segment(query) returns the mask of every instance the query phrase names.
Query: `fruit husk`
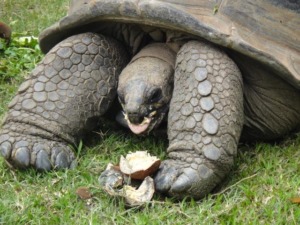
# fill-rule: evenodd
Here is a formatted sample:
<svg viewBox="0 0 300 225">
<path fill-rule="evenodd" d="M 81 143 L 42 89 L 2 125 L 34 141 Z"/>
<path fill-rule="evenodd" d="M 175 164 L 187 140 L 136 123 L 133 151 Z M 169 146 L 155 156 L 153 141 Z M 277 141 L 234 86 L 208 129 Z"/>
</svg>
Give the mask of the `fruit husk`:
<svg viewBox="0 0 300 225">
<path fill-rule="evenodd" d="M 150 176 L 155 173 L 158 169 L 161 163 L 160 159 L 154 156 L 152 156 L 146 151 L 136 151 L 138 152 L 126 154 L 126 157 L 121 156 L 120 163 L 120 168 L 121 172 L 129 176 L 133 179 L 142 180 L 146 178 L 144 177 Z"/>
<path fill-rule="evenodd" d="M 125 199 L 126 203 L 130 206 L 140 206 L 148 202 L 150 202 L 154 194 L 155 190 L 154 182 L 152 178 L 149 176 L 147 176 L 139 187 L 138 189 L 128 185 L 124 185 L 123 190 L 122 188 L 123 195 L 122 195 Z"/>
<path fill-rule="evenodd" d="M 110 163 L 108 165 L 105 171 L 101 174 L 99 178 L 99 182 L 102 187 L 109 195 L 124 198 L 127 206 L 130 207 L 143 206 L 145 203 L 150 202 L 154 194 L 155 190 L 154 180 L 149 176 L 156 172 L 160 165 L 161 161 L 156 157 L 151 155 L 145 151 L 138 151 L 134 153 L 129 153 L 125 158 L 121 156 L 120 164 L 116 166 Z"/>
<path fill-rule="evenodd" d="M 119 166 L 116 166 L 110 163 L 107 166 L 105 171 L 100 175 L 99 180 L 100 185 L 102 186 L 105 191 L 112 195 L 114 194 L 114 189 L 116 189 L 123 186 L 124 180 L 124 176 L 121 171 L 120 172 Z"/>
</svg>

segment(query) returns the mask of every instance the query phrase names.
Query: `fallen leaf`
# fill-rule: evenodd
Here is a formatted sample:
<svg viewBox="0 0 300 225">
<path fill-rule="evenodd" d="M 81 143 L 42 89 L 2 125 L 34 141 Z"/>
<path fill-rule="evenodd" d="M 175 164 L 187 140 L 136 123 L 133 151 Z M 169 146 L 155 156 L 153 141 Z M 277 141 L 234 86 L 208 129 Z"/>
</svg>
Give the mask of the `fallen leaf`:
<svg viewBox="0 0 300 225">
<path fill-rule="evenodd" d="M 92 195 L 90 191 L 87 187 L 79 187 L 76 191 L 76 193 L 80 198 L 84 200 L 89 199 L 93 196 Z"/>
<path fill-rule="evenodd" d="M 295 197 L 290 199 L 291 202 L 296 204 L 300 204 L 300 197 Z"/>
</svg>

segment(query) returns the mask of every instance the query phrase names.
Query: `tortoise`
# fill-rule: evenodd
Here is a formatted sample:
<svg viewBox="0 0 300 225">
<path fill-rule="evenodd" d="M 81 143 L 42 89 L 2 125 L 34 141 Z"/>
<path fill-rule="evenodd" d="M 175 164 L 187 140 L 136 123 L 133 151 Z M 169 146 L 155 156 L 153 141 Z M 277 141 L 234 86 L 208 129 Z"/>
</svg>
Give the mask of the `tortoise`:
<svg viewBox="0 0 300 225">
<path fill-rule="evenodd" d="M 118 114 L 119 121 L 139 135 L 148 134 L 166 119 L 169 140 L 168 159 L 164 161 L 155 176 L 155 184 L 158 191 L 178 198 L 191 197 L 198 199 L 208 194 L 230 173 L 240 140 L 273 140 L 284 136 L 300 128 L 300 32 L 298 28 L 300 21 L 300 7 L 297 1 L 268 0 L 264 1 L 242 0 L 233 1 L 177 0 L 72 0 L 67 16 L 40 33 L 40 48 L 46 55 L 19 88 L 16 95 L 9 105 L 9 110 L 0 131 L 0 151 L 6 161 L 17 168 L 23 169 L 32 167 L 42 171 L 46 170 L 75 167 L 75 155 L 69 146 L 77 143 L 81 136 L 95 128 L 96 121 L 107 112 L 114 114 L 117 95 L 124 111 L 124 116 Z"/>
<path fill-rule="evenodd" d="M 11 28 L 6 24 L 0 21 L 0 38 L 4 39 L 7 46 L 9 45 L 11 38 Z"/>
</svg>

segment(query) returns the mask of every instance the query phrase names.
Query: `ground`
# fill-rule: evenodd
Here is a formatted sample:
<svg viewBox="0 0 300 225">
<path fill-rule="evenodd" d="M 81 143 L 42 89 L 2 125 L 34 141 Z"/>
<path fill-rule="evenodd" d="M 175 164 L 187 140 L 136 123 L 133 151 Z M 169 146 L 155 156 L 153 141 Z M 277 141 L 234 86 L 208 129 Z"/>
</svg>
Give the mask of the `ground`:
<svg viewBox="0 0 300 225">
<path fill-rule="evenodd" d="M 95 141 L 86 140 L 76 149 L 79 165 L 75 170 L 53 171 L 46 173 L 38 173 L 33 170 L 21 171 L 10 170 L 1 157 L 0 162 L 0 224 L 69 224 L 73 223 L 82 224 L 300 224 L 300 205 L 291 202 L 292 198 L 300 197 L 300 167 L 299 163 L 300 153 L 300 135 L 293 135 L 277 143 L 261 143 L 250 145 L 240 145 L 236 163 L 231 175 L 219 189 L 218 193 L 211 195 L 200 201 L 184 201 L 178 202 L 172 199 L 166 199 L 156 196 L 153 202 L 148 205 L 143 209 L 127 209 L 124 205 L 123 201 L 107 196 L 99 187 L 97 179 L 109 161 L 116 163 L 119 159 L 120 155 L 130 151 L 141 150 L 147 150 L 163 159 L 168 142 L 155 137 L 139 138 L 124 131 L 105 130 L 94 134 Z M 68 6 L 67 0 L 54 0 L 50 2 L 45 0 L 1 0 L 0 5 L 0 16 L 1 20 L 11 25 L 14 31 L 15 38 L 29 34 L 37 36 L 39 32 L 65 14 Z M 7 110 L 7 105 L 19 84 L 41 57 L 40 51 L 33 44 L 22 48 L 18 41 L 6 53 L 0 50 L 0 118 L 3 119 L 4 114 Z M 76 194 L 76 190 L 80 187 L 88 187 L 93 197 L 87 200 L 82 200 Z"/>
</svg>

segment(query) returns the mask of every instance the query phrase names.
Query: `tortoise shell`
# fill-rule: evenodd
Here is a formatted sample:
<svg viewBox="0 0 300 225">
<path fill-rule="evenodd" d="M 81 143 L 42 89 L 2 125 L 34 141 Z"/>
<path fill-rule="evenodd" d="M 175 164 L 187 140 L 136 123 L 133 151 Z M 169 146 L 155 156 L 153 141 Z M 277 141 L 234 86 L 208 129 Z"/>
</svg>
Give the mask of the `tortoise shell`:
<svg viewBox="0 0 300 225">
<path fill-rule="evenodd" d="M 40 35 L 40 44 L 41 48 L 44 53 L 48 52 L 54 45 L 71 35 L 83 32 L 91 31 L 95 31 L 98 25 L 104 24 L 110 22 L 136 24 L 142 26 L 148 25 L 148 26 L 177 31 L 204 39 L 223 47 L 230 51 L 240 53 L 257 61 L 263 64 L 284 80 L 288 82 L 298 89 L 300 88 L 300 7 L 299 1 L 264 0 L 266 1 L 254 0 L 238 0 L 234 1 L 226 0 L 215 0 L 213 1 L 201 0 L 100 0 L 72 0 L 70 6 L 68 14 L 55 24 L 43 31 Z"/>
</svg>

